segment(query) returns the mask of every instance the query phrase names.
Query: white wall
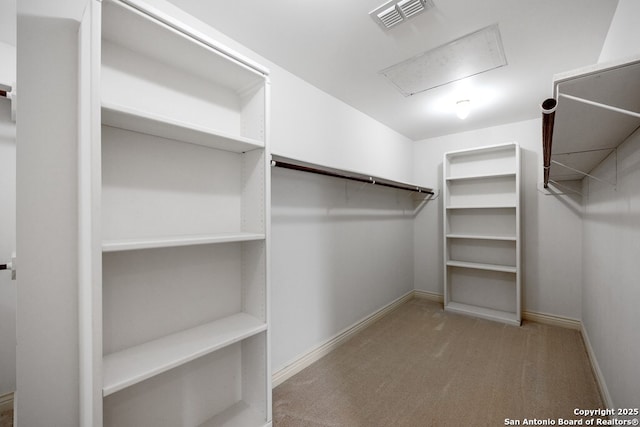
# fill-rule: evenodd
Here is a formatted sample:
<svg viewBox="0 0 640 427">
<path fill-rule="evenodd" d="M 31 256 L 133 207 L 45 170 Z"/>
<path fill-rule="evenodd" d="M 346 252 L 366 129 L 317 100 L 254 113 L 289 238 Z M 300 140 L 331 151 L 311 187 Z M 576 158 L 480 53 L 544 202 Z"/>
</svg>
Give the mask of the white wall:
<svg viewBox="0 0 640 427">
<path fill-rule="evenodd" d="M 617 153 L 611 155 L 592 172 L 596 175 L 618 183 L 615 187 L 585 178 L 583 184 L 585 212 L 583 226 L 583 276 L 582 321 L 605 384 L 608 403 L 614 407 L 637 407 L 640 394 L 640 373 L 637 362 L 640 358 L 640 344 L 637 327 L 640 323 L 640 287 L 637 282 L 640 275 L 639 255 L 640 251 L 640 131 L 636 131 L 628 140 L 618 147 Z M 600 63 L 640 54 L 640 2 L 633 0 L 620 0 L 600 57 Z"/>
<path fill-rule="evenodd" d="M 613 18 L 599 58 L 600 63 L 618 59 L 638 54 L 640 50 L 638 46 L 638 37 L 640 33 L 640 3 L 636 0 L 620 0 Z"/>
<path fill-rule="evenodd" d="M 584 180 L 585 206 L 584 228 L 582 321 L 604 379 L 612 404 L 616 407 L 637 407 L 640 394 L 640 371 L 637 366 L 640 355 L 640 344 L 637 327 L 640 323 L 640 286 L 638 286 L 640 245 L 640 131 L 636 131 L 619 149 L 595 169 L 592 174 L 618 183 L 615 187 L 592 180 Z"/>
<path fill-rule="evenodd" d="M 15 46 L 8 43 L 4 42 L 0 39 L 0 57 L 2 60 L 0 63 L 0 83 L 11 85 L 15 84 L 16 76 L 16 50 Z M 0 27 L 2 23 L 0 20 Z"/>
<path fill-rule="evenodd" d="M 272 364 L 275 372 L 341 331 L 413 289 L 413 202 L 408 192 L 276 168 L 272 173 L 272 323 L 273 327 Z"/>
<path fill-rule="evenodd" d="M 416 180 L 420 182 L 437 182 L 438 188 L 442 189 L 442 168 L 443 154 L 448 151 L 511 142 L 519 142 L 521 149 L 522 178 L 521 182 L 523 310 L 580 319 L 581 267 L 581 241 L 582 237 L 580 200 L 569 196 L 558 197 L 545 195 L 537 190 L 537 185 L 541 180 L 541 118 L 505 125 L 429 139 L 416 142 L 414 167 Z M 415 223 L 415 288 L 439 294 L 443 293 L 442 201 L 440 197 L 437 203 L 429 204 L 417 217 Z"/>
</svg>

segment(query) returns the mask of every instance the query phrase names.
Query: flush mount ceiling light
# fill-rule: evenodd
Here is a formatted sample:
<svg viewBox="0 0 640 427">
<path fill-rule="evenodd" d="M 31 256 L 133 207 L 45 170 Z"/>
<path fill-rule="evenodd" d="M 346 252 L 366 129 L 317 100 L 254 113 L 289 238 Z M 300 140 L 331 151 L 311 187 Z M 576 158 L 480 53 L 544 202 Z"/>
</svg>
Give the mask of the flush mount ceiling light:
<svg viewBox="0 0 640 427">
<path fill-rule="evenodd" d="M 487 27 L 435 48 L 380 71 L 404 96 L 409 96 L 478 74 L 507 65 L 498 25 L 497 24 Z"/>
<path fill-rule="evenodd" d="M 466 99 L 464 100 L 457 101 L 456 106 L 456 114 L 458 118 L 463 120 L 467 118 L 470 112 L 470 100 Z"/>
<path fill-rule="evenodd" d="M 384 29 L 387 30 L 433 7 L 434 7 L 432 0 L 391 0 L 378 7 L 368 14 Z"/>
</svg>

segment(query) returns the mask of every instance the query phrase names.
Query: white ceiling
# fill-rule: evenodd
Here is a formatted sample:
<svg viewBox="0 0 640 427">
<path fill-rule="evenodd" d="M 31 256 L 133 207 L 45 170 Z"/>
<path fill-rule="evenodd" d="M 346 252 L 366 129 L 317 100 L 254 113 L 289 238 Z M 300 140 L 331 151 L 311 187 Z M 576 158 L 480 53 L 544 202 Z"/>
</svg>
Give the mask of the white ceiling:
<svg viewBox="0 0 640 427">
<path fill-rule="evenodd" d="M 254 0 L 234 1 L 170 0 L 175 4 L 259 54 L 328 93 L 414 140 L 540 117 L 539 103 L 551 95 L 553 74 L 596 63 L 618 0 L 434 0 L 435 8 L 385 32 L 367 14 L 385 1 L 378 0 Z M 509 65 L 405 98 L 379 74 L 380 70 L 487 26 L 498 23 Z M 454 104 L 459 99 L 471 99 L 471 115 L 464 122 L 454 115 Z"/>
</svg>

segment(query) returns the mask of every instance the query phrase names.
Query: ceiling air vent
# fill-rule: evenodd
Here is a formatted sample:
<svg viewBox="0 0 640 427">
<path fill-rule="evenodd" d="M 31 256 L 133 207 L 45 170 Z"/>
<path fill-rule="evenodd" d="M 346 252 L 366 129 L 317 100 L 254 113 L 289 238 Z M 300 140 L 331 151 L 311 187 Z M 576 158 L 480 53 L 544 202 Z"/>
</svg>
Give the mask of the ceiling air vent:
<svg viewBox="0 0 640 427">
<path fill-rule="evenodd" d="M 386 28 L 390 28 L 397 24 L 401 23 L 404 19 L 398 10 L 395 5 L 377 14 L 377 17 L 382 24 Z"/>
<path fill-rule="evenodd" d="M 374 20 L 386 30 L 391 28 L 433 7 L 434 7 L 432 0 L 392 0 L 375 9 L 369 13 Z"/>
<path fill-rule="evenodd" d="M 405 17 L 409 18 L 425 10 L 425 3 L 421 0 L 405 0 L 398 2 L 397 7 L 399 7 Z"/>
</svg>

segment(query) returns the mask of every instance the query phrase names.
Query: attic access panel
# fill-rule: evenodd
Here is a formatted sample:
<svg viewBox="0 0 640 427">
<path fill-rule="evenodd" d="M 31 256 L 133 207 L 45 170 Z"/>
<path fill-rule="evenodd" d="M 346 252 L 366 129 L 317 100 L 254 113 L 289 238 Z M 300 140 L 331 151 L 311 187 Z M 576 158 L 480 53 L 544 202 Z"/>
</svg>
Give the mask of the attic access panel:
<svg viewBox="0 0 640 427">
<path fill-rule="evenodd" d="M 498 25 L 494 24 L 430 50 L 385 69 L 379 72 L 385 77 L 406 97 L 459 80 L 507 65 Z"/>
</svg>

